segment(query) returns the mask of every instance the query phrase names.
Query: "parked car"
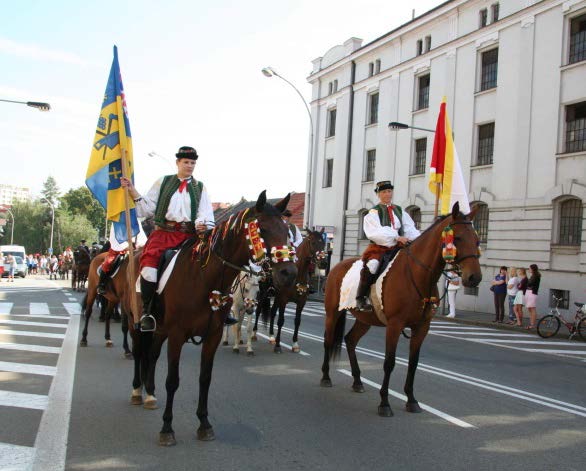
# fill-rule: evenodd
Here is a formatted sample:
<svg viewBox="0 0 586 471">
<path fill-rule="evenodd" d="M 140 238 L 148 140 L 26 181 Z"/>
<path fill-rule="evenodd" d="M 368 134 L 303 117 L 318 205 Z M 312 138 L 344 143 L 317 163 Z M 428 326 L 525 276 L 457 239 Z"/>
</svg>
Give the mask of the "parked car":
<svg viewBox="0 0 586 471">
<path fill-rule="evenodd" d="M 14 276 L 18 276 L 22 278 L 25 278 L 27 274 L 27 265 L 23 258 L 17 255 L 15 258 L 16 262 L 16 266 Z M 8 277 L 9 270 L 9 266 L 4 259 L 3 263 L 4 271 L 2 274 L 2 277 Z"/>
</svg>

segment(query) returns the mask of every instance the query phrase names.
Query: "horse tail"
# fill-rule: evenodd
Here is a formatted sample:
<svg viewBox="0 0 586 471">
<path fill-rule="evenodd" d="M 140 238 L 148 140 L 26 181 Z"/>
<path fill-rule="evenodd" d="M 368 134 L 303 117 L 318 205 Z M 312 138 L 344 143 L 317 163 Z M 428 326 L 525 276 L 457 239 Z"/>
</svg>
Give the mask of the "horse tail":
<svg viewBox="0 0 586 471">
<path fill-rule="evenodd" d="M 336 313 L 337 317 L 334 321 L 333 330 L 333 336 L 332 341 L 330 344 L 329 352 L 330 360 L 335 361 L 340 357 L 341 353 L 342 344 L 344 337 L 346 318 L 346 312 L 343 310 Z"/>
</svg>

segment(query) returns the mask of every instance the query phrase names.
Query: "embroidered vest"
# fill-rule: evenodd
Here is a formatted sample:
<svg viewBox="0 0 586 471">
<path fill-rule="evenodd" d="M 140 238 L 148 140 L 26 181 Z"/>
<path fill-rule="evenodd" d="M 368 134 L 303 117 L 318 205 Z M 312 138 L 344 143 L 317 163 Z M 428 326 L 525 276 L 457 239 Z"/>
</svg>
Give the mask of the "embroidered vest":
<svg viewBox="0 0 586 471">
<path fill-rule="evenodd" d="M 372 209 L 377 209 L 382 226 L 392 227 L 387 208 L 384 204 L 378 204 Z M 401 226 L 398 230 L 398 235 L 402 237 L 404 234 L 404 227 L 402 221 L 402 209 L 399 205 L 394 205 L 393 213 L 398 219 L 401 225 Z"/>
<path fill-rule="evenodd" d="M 155 211 L 155 215 L 154 219 L 156 224 L 163 225 L 166 219 L 165 217 L 170 203 L 171 198 L 178 189 L 180 184 L 180 181 L 177 175 L 169 175 L 165 176 L 161 185 L 160 192 Z M 190 196 L 191 204 L 191 222 L 195 222 L 203 188 L 203 183 L 192 178 L 191 183 L 187 187 Z"/>
</svg>

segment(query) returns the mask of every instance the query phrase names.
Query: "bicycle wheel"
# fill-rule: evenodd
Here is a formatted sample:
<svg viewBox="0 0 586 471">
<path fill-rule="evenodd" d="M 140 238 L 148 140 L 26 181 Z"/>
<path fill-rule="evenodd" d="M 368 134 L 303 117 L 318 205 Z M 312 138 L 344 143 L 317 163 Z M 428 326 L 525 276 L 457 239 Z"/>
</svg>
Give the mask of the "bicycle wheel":
<svg viewBox="0 0 586 471">
<path fill-rule="evenodd" d="M 549 338 L 555 336 L 559 330 L 560 326 L 560 321 L 556 316 L 552 315 L 546 315 L 539 320 L 537 324 L 537 332 L 540 337 L 545 338 Z"/>
<path fill-rule="evenodd" d="M 586 317 L 583 317 L 577 327 L 578 333 L 581 338 L 586 341 Z"/>
</svg>

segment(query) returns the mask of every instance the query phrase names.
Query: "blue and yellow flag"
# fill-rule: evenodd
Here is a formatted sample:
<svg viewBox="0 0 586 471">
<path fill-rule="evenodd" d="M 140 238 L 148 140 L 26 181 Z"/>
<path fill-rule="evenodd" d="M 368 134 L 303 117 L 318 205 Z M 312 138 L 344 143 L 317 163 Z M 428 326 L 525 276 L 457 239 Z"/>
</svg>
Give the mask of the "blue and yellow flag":
<svg viewBox="0 0 586 471">
<path fill-rule="evenodd" d="M 122 150 L 126 149 L 127 174 L 134 183 L 132 142 L 131 133 L 127 113 L 126 102 L 118 60 L 117 47 L 114 45 L 114 57 L 105 93 L 86 176 L 86 184 L 95 197 L 106 210 L 107 214 L 107 219 L 114 222 L 115 237 L 120 242 L 127 241 L 125 211 L 125 204 L 124 189 L 119 181 L 122 174 Z M 132 236 L 138 235 L 139 227 L 133 200 L 130 200 L 130 212 L 132 232 Z"/>
</svg>

